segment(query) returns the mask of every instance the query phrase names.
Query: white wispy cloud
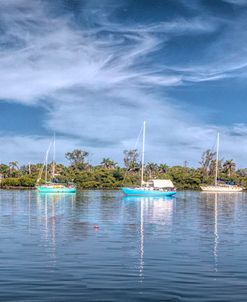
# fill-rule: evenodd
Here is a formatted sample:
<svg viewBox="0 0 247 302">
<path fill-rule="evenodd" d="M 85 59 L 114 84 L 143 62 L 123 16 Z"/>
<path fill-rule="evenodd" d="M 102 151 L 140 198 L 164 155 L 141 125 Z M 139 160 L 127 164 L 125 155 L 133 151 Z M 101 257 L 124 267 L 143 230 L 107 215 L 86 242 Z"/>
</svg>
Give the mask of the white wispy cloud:
<svg viewBox="0 0 247 302">
<path fill-rule="evenodd" d="M 245 0 L 223 0 L 223 1 L 234 5 L 245 6 L 247 5 L 247 1 Z"/>
<path fill-rule="evenodd" d="M 181 81 L 181 76 L 155 75 L 155 70 L 151 69 L 152 75 L 149 75 L 150 71 L 145 66 L 146 57 L 156 51 L 164 41 L 151 33 L 156 32 L 180 32 L 213 30 L 213 26 L 197 18 L 190 21 L 180 20 L 169 22 L 136 27 L 126 27 L 120 24 L 104 23 L 93 29 L 77 29 L 69 18 L 55 17 L 50 16 L 47 8 L 43 3 L 38 1 L 29 5 L 25 0 L 11 1 L 7 3 L 0 2 L 1 8 L 0 14 L 2 26 L 5 30 L 1 37 L 0 62 L 1 69 L 0 78 L 4 87 L 11 86 L 11 89 L 0 90 L 0 98 L 26 102 L 37 102 L 40 98 L 62 89 L 65 90 L 74 86 L 78 86 L 96 89 L 100 89 L 103 87 L 126 83 L 136 85 L 143 82 L 147 84 L 171 85 Z M 101 34 L 105 31 L 110 31 L 106 34 Z"/>
<path fill-rule="evenodd" d="M 186 81 L 196 82 L 221 78 L 230 70 L 236 70 L 236 65 L 222 68 L 224 61 L 216 67 L 213 61 L 209 69 L 206 64 L 194 66 L 158 66 L 152 57 L 159 52 L 165 52 L 165 45 L 175 36 L 184 34 L 189 35 L 211 33 L 218 29 L 220 22 L 214 19 L 196 18 L 187 19 L 179 18 L 170 22 L 125 25 L 120 23 L 112 22 L 108 12 L 101 6 L 96 15 L 89 0 L 85 7 L 87 14 L 91 13 L 90 26 L 75 23 L 71 15 L 54 15 L 47 2 L 39 1 L 12 0 L 8 1 L 0 1 L 0 26 L 4 32 L 0 38 L 0 79 L 3 89 L 0 90 L 0 99 L 32 106 L 34 105 L 45 106 L 48 112 L 48 117 L 43 126 L 58 133 L 58 156 L 61 160 L 64 153 L 72 148 L 79 147 L 88 149 L 92 152 L 94 161 L 99 161 L 102 156 L 111 156 L 118 160 L 121 158 L 123 149 L 132 147 L 138 134 L 142 121 L 146 120 L 148 124 L 147 136 L 148 140 L 147 153 L 148 160 L 166 161 L 172 163 L 181 163 L 185 158 L 195 164 L 200 156 L 201 151 L 205 149 L 214 138 L 216 127 L 206 124 L 176 105 L 164 92 L 160 92 L 160 87 L 168 87 L 186 84 Z M 7 136 L 3 133 L 0 142 L 4 159 L 37 160 L 50 139 L 33 136 Z M 234 134 L 227 127 L 221 127 L 226 142 L 235 139 L 237 143 L 245 141 L 245 137 Z M 239 152 L 232 149 L 230 143 L 224 151 L 231 150 L 233 155 L 240 156 Z M 243 124 L 241 130 L 246 129 Z"/>
</svg>

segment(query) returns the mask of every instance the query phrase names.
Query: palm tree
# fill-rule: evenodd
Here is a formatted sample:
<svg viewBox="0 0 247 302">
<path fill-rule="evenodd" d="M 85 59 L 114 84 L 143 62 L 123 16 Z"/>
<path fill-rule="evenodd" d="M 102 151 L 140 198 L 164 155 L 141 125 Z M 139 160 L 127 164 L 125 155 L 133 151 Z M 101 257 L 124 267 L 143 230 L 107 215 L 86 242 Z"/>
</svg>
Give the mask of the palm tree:
<svg viewBox="0 0 247 302">
<path fill-rule="evenodd" d="M 18 162 L 16 161 L 11 161 L 13 162 L 9 162 L 9 167 L 15 169 L 13 170 L 18 170 L 19 168 L 18 166 Z"/>
<path fill-rule="evenodd" d="M 234 171 L 235 173 L 236 167 L 236 165 L 233 160 L 226 160 L 224 164 L 223 165 L 224 172 L 227 173 L 228 178 L 229 177 L 231 177 L 231 175 Z"/>
<path fill-rule="evenodd" d="M 10 175 L 15 171 L 19 169 L 18 164 L 18 162 L 16 161 L 11 161 L 13 162 L 9 162 L 9 167 Z"/>
<path fill-rule="evenodd" d="M 163 173 L 166 174 L 169 170 L 169 166 L 166 164 L 160 164 L 159 167 L 159 173 Z"/>
<path fill-rule="evenodd" d="M 101 164 L 102 167 L 106 169 L 114 169 L 117 165 L 117 163 L 113 161 L 109 158 L 103 158 Z"/>
</svg>

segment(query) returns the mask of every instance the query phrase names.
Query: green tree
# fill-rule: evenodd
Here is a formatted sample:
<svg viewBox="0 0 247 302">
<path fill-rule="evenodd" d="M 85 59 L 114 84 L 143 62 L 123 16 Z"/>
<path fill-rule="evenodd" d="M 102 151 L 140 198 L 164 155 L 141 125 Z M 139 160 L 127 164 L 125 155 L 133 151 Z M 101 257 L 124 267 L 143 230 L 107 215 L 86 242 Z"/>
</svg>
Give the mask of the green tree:
<svg viewBox="0 0 247 302">
<path fill-rule="evenodd" d="M 128 172 L 135 172 L 139 170 L 140 168 L 140 163 L 138 163 L 139 154 L 138 153 L 137 149 L 133 149 L 129 150 L 124 150 L 124 161 L 125 167 L 126 167 Z"/>
<path fill-rule="evenodd" d="M 10 173 L 9 168 L 9 166 L 5 164 L 0 164 L 0 173 L 3 179 L 4 178 L 5 178 L 9 176 L 9 171 Z"/>
<path fill-rule="evenodd" d="M 23 176 L 19 178 L 20 185 L 24 187 L 34 187 L 35 185 L 36 180 L 32 178 L 25 176 Z"/>
<path fill-rule="evenodd" d="M 164 174 L 168 173 L 169 169 L 169 166 L 166 164 L 160 164 L 158 168 L 160 174 L 161 172 L 163 174 L 164 172 Z"/>
<path fill-rule="evenodd" d="M 20 182 L 19 178 L 16 178 L 12 177 L 10 178 L 6 178 L 1 181 L 1 186 L 4 187 L 16 187 L 20 186 Z"/>
<path fill-rule="evenodd" d="M 212 171 L 212 162 L 215 157 L 216 153 L 211 151 L 210 149 L 209 149 L 204 152 L 203 152 L 200 163 L 201 167 L 201 169 L 203 177 L 208 176 L 210 172 L 210 166 Z"/>
<path fill-rule="evenodd" d="M 158 172 L 159 170 L 159 166 L 157 164 L 153 163 L 147 163 L 145 167 L 145 171 L 148 175 L 149 178 L 151 178 L 155 176 Z"/>
<path fill-rule="evenodd" d="M 216 160 L 214 159 L 212 160 L 211 161 L 209 167 L 208 175 L 213 176 L 216 174 Z M 222 170 L 222 161 L 224 160 L 220 159 L 222 160 L 218 160 L 218 164 L 217 165 L 218 169 L 218 173 L 220 173 Z"/>
<path fill-rule="evenodd" d="M 242 168 L 244 169 L 240 169 L 237 171 L 237 175 L 239 175 L 241 177 L 247 177 L 247 168 Z"/>
<path fill-rule="evenodd" d="M 232 159 L 230 160 L 226 160 L 223 165 L 223 172 L 225 172 L 229 178 L 231 177 L 232 173 L 234 173 L 236 169 L 236 165 L 234 161 Z"/>
<path fill-rule="evenodd" d="M 87 168 L 88 167 L 88 163 L 86 161 L 87 156 L 88 158 L 89 152 L 82 150 L 76 149 L 71 152 L 67 152 L 65 155 L 66 159 L 70 161 L 72 167 L 77 168 L 75 169 L 83 170 Z"/>
<path fill-rule="evenodd" d="M 12 161 L 10 162 L 9 163 L 9 175 L 12 176 L 17 176 L 17 174 L 18 174 L 19 177 L 20 173 L 15 173 L 19 170 L 18 162 L 16 161 Z"/>
<path fill-rule="evenodd" d="M 116 168 L 117 164 L 117 163 L 108 158 L 103 158 L 101 164 L 102 167 L 106 169 L 112 169 Z"/>
</svg>

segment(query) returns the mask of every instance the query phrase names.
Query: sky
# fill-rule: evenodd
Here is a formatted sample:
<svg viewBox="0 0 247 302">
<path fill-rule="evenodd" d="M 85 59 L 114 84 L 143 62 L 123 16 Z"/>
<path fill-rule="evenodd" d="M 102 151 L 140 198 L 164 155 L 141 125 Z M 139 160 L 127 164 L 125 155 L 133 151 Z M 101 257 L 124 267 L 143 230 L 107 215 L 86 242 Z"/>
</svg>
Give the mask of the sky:
<svg viewBox="0 0 247 302">
<path fill-rule="evenodd" d="M 97 165 L 103 157 L 109 157 L 122 164 L 123 150 L 140 147 L 138 136 L 144 120 L 146 121 L 146 161 L 179 165 L 187 161 L 189 165 L 197 166 L 203 151 L 215 145 L 217 133 L 220 132 L 220 158 L 234 159 L 239 167 L 247 167 L 247 85 L 247 0 L 138 0 L 100 0 L 35 0 L 0 0 L 0 162 L 17 161 L 21 163 L 42 161 L 54 132 L 56 133 L 56 159 L 65 163 L 64 153 L 77 148 L 89 151 L 89 162 Z"/>
</svg>

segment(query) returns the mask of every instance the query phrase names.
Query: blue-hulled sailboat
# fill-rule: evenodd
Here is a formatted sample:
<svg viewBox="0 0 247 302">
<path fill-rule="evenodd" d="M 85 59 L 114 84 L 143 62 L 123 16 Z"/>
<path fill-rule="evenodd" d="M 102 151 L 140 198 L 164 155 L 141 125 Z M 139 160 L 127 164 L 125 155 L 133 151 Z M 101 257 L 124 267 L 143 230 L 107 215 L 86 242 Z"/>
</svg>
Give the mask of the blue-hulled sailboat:
<svg viewBox="0 0 247 302">
<path fill-rule="evenodd" d="M 142 186 L 133 188 L 125 187 L 121 188 L 124 194 L 128 196 L 138 196 L 157 197 L 172 196 L 176 194 L 176 190 L 171 180 L 157 179 L 151 180 L 147 182 L 144 182 L 144 167 L 145 145 L 145 138 L 146 124 L 144 121 L 143 128 L 143 132 L 142 130 L 143 135 L 142 146 L 142 157 L 141 178 L 141 185 Z"/>
<path fill-rule="evenodd" d="M 56 166 L 55 159 L 55 136 L 54 134 L 53 147 L 53 155 L 52 168 L 52 172 L 51 181 L 48 181 L 48 157 L 51 147 L 52 143 L 51 142 L 47 151 L 46 150 L 45 160 L 43 165 L 40 171 L 39 176 L 36 183 L 36 188 L 38 192 L 43 193 L 74 193 L 76 192 L 76 188 L 73 183 L 68 184 L 58 183 L 55 178 L 55 170 Z M 39 185 L 40 180 L 41 180 L 44 168 L 45 168 L 45 184 L 41 184 Z"/>
</svg>

